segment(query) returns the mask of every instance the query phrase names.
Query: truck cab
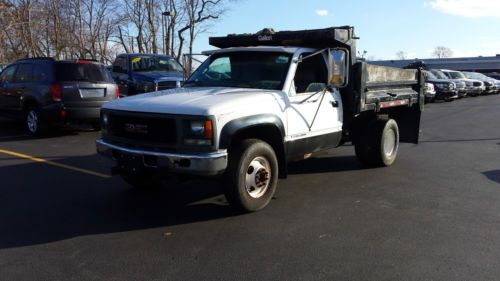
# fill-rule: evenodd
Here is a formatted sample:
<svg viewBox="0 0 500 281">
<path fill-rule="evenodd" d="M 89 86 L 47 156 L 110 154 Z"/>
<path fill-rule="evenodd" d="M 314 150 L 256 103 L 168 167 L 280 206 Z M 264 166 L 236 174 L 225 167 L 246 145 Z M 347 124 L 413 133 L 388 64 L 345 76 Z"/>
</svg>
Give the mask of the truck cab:
<svg viewBox="0 0 500 281">
<path fill-rule="evenodd" d="M 424 101 L 423 89 L 424 79 L 420 70 L 405 70 L 368 65 L 364 62 L 356 62 L 354 29 L 350 26 L 317 30 L 286 32 L 265 31 L 255 34 L 211 38 L 209 43 L 221 49 L 207 53 L 209 57 L 180 88 L 132 97 L 108 104 L 102 110 L 103 137 L 97 141 L 97 152 L 116 161 L 113 171 L 134 187 L 149 187 L 157 185 L 165 176 L 179 174 L 220 178 L 225 184 L 225 194 L 228 202 L 244 211 L 258 211 L 269 203 L 277 187 L 278 178 L 287 177 L 287 163 L 306 159 L 321 151 L 334 148 L 346 142 L 353 142 L 358 159 L 367 166 L 390 166 L 395 162 L 400 142 L 418 143 L 420 117 Z"/>
<path fill-rule="evenodd" d="M 112 75 L 118 86 L 122 97 L 168 89 L 180 87 L 184 77 L 184 68 L 179 64 L 175 58 L 169 56 L 154 54 L 122 54 L 117 56 L 112 66 Z"/>
</svg>

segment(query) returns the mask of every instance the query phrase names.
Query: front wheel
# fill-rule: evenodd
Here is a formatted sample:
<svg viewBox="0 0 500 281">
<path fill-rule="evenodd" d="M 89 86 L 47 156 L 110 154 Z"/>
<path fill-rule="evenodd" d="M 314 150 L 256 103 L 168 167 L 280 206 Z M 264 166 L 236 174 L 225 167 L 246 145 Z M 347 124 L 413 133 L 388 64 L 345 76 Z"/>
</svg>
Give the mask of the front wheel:
<svg viewBox="0 0 500 281">
<path fill-rule="evenodd" d="M 276 155 L 272 147 L 268 144 L 262 141 L 253 139 L 245 140 L 233 149 L 231 149 L 226 177 L 227 182 L 226 185 L 225 195 L 229 203 L 239 209 L 245 212 L 253 212 L 258 211 L 266 207 L 271 200 L 276 190 L 278 178 L 278 163 Z"/>
<path fill-rule="evenodd" d="M 370 126 L 366 126 L 360 134 L 355 142 L 355 150 L 357 158 L 364 164 L 370 166 L 391 166 L 395 161 L 397 157 L 399 146 L 399 129 L 396 121 L 392 119 L 384 120 L 379 119 L 373 122 Z"/>
</svg>

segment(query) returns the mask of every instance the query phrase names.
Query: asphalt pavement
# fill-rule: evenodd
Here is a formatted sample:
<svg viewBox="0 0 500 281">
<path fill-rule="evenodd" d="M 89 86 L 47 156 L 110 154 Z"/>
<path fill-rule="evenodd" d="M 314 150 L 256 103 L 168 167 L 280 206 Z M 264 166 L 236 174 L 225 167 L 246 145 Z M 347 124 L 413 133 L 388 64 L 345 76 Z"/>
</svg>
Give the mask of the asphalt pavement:
<svg viewBox="0 0 500 281">
<path fill-rule="evenodd" d="M 0 280 L 337 280 L 498 280 L 500 273 L 500 96 L 488 96 L 428 105 L 423 116 L 420 145 L 402 144 L 397 162 L 391 168 L 365 169 L 356 161 L 352 146 L 347 145 L 315 158 L 290 165 L 290 178 L 280 181 L 276 197 L 264 211 L 243 215 L 234 212 L 225 202 L 220 184 L 199 180 L 172 184 L 156 191 L 139 191 L 131 189 L 120 178 L 109 175 L 110 162 L 96 155 L 94 141 L 100 134 L 84 128 L 66 128 L 46 138 L 34 139 L 25 135 L 19 124 L 0 118 Z"/>
</svg>

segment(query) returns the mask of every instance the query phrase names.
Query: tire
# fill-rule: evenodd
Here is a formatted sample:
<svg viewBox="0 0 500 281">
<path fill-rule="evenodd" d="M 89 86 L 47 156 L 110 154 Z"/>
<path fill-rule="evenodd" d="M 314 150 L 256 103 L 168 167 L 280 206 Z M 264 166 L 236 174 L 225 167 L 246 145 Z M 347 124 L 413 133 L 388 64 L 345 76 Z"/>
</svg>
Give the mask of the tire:
<svg viewBox="0 0 500 281">
<path fill-rule="evenodd" d="M 121 178 L 128 184 L 132 187 L 136 189 L 148 190 L 149 189 L 155 189 L 160 187 L 161 183 L 160 179 L 154 175 L 149 173 L 141 172 L 125 172 L 120 174 Z"/>
<path fill-rule="evenodd" d="M 363 132 L 359 133 L 355 145 L 355 152 L 358 159 L 361 163 L 367 166 L 379 167 L 390 166 L 396 161 L 399 146 L 399 129 L 396 121 L 392 119 L 386 120 L 381 120 L 379 119 L 364 128 Z"/>
<path fill-rule="evenodd" d="M 244 212 L 253 212 L 261 210 L 267 206 L 272 199 L 277 187 L 278 177 L 278 163 L 276 155 L 272 147 L 268 144 L 262 141 L 253 139 L 245 140 L 233 149 L 230 150 L 228 168 L 226 173 L 226 177 L 225 195 L 229 203 L 234 207 Z"/>
<path fill-rule="evenodd" d="M 30 106 L 26 108 L 24 116 L 24 121 L 25 127 L 28 133 L 29 134 L 33 136 L 43 136 L 47 134 L 49 128 L 48 123 L 44 120 L 42 118 L 40 114 L 40 110 L 36 107 L 34 106 Z"/>
</svg>

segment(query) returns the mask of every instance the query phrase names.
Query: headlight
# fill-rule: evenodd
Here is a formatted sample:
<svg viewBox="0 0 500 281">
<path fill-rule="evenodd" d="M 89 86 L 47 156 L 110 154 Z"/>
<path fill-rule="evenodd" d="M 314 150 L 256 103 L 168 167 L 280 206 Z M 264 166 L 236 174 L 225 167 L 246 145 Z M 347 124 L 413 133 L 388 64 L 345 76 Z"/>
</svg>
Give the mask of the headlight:
<svg viewBox="0 0 500 281">
<path fill-rule="evenodd" d="M 184 144 L 186 145 L 207 146 L 211 146 L 213 143 L 214 135 L 213 128 L 213 124 L 211 120 L 185 120 L 184 123 Z"/>
</svg>

